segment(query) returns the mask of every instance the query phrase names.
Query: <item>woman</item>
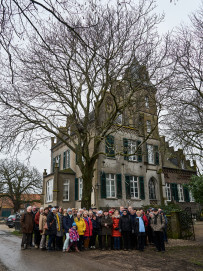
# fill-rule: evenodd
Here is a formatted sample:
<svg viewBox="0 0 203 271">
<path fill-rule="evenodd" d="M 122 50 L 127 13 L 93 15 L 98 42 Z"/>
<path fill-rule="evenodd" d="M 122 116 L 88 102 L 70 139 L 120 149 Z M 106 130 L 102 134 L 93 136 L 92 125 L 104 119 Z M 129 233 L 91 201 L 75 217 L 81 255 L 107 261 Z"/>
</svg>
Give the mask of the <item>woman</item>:
<svg viewBox="0 0 203 271">
<path fill-rule="evenodd" d="M 92 226 L 92 222 L 90 218 L 88 216 L 88 211 L 85 211 L 83 215 L 83 219 L 84 219 L 86 225 L 86 229 L 84 233 L 84 249 L 87 250 L 89 246 L 90 237 L 92 236 L 92 231 L 93 227 Z"/>
<path fill-rule="evenodd" d="M 78 233 L 79 235 L 78 248 L 81 252 L 83 244 L 84 233 L 86 229 L 86 224 L 84 220 L 81 216 L 80 211 L 79 213 L 78 211 L 77 216 L 74 220 L 76 224 Z"/>
<path fill-rule="evenodd" d="M 120 217 L 119 212 L 117 209 L 112 217 L 113 222 L 112 231 L 112 236 L 114 240 L 114 249 L 116 250 L 120 250 L 120 242 L 121 234 L 119 230 L 119 225 Z"/>
<path fill-rule="evenodd" d="M 55 250 L 54 243 L 55 245 L 55 240 L 57 231 L 56 226 L 56 209 L 54 208 L 52 208 L 50 213 L 48 214 L 47 219 L 47 223 L 48 229 L 45 233 L 49 235 L 48 246 L 48 250 L 49 252 Z M 52 246 L 53 243 L 53 248 Z"/>
<path fill-rule="evenodd" d="M 47 237 L 46 233 L 46 229 L 44 229 L 44 227 L 47 221 L 47 217 L 49 210 L 49 209 L 47 206 L 44 210 L 44 211 L 41 215 L 40 213 L 39 224 L 39 230 L 41 235 L 40 248 L 42 250 L 46 250 L 46 237 Z"/>
<path fill-rule="evenodd" d="M 56 240 L 56 250 L 58 251 L 62 251 L 63 247 L 63 208 L 61 207 L 59 207 L 59 210 L 57 214 L 56 212 L 56 225 L 57 229 Z"/>
</svg>

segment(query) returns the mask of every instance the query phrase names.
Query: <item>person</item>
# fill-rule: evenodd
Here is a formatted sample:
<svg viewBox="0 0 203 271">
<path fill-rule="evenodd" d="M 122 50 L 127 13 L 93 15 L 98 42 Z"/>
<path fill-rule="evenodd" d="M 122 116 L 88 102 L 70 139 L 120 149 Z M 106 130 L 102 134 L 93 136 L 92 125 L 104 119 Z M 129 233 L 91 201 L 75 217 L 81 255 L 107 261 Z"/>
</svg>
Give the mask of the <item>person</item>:
<svg viewBox="0 0 203 271">
<path fill-rule="evenodd" d="M 152 218 L 151 219 L 151 226 L 153 230 L 154 234 L 154 239 L 156 247 L 156 251 L 160 252 L 160 251 L 164 252 L 165 250 L 164 237 L 163 230 L 165 227 L 165 217 L 158 213 L 158 209 L 155 208 L 154 210 L 154 214 Z"/>
<path fill-rule="evenodd" d="M 97 218 L 95 214 L 93 214 L 92 217 L 91 222 L 92 220 L 92 225 L 93 229 L 92 231 L 92 235 L 90 239 L 90 243 L 89 245 L 91 249 L 95 249 L 96 248 L 95 246 L 96 238 L 98 234 L 98 230 L 99 226 Z"/>
<path fill-rule="evenodd" d="M 101 211 L 100 209 L 97 213 L 98 217 L 97 215 L 98 229 L 98 238 L 99 248 L 101 251 L 102 247 L 102 230 L 101 221 L 103 213 L 102 209 Z"/>
<path fill-rule="evenodd" d="M 35 248 L 39 248 L 41 239 L 41 236 L 39 228 L 39 219 L 41 214 L 43 213 L 44 209 L 42 206 L 39 211 L 37 211 L 36 215 L 35 213 L 34 223 L 35 221 L 34 226 L 35 242 Z"/>
<path fill-rule="evenodd" d="M 108 211 L 109 210 L 104 210 L 104 215 L 101 220 L 102 232 L 102 250 L 106 250 L 105 249 L 106 246 L 106 249 L 111 250 L 111 240 L 112 228 L 113 222 L 111 217 L 109 216 Z M 106 242 L 107 240 L 107 244 Z"/>
<path fill-rule="evenodd" d="M 144 251 L 145 241 L 145 225 L 144 220 L 142 214 L 142 212 L 141 211 L 137 211 L 136 214 L 137 216 L 135 222 L 135 228 L 136 234 L 138 237 L 138 250 L 140 251 Z"/>
<path fill-rule="evenodd" d="M 119 224 L 119 230 L 122 234 L 123 240 L 123 246 L 125 251 L 127 250 L 131 250 L 130 239 L 131 241 L 131 233 L 132 229 L 130 217 L 127 215 L 127 211 L 125 208 L 123 211 L 123 214 L 120 219 Z"/>
<path fill-rule="evenodd" d="M 25 249 L 30 248 L 31 238 L 31 237 L 33 233 L 34 224 L 34 220 L 32 212 L 32 207 L 30 206 L 27 207 L 27 212 L 22 215 L 20 220 L 22 232 L 23 233 L 21 245 L 21 249 Z"/>
<path fill-rule="evenodd" d="M 132 208 L 131 210 L 130 208 L 130 212 L 129 216 L 131 221 L 132 232 L 131 237 L 131 249 L 137 249 L 137 237 L 136 226 L 135 221 L 136 223 L 136 211 Z"/>
<path fill-rule="evenodd" d="M 72 209 L 68 208 L 67 211 L 67 216 L 64 216 L 63 219 L 63 227 L 66 235 L 66 239 L 63 246 L 63 252 L 67 251 L 69 244 L 69 230 L 71 229 L 72 225 L 72 224 L 74 221 L 74 219 L 72 213 Z"/>
<path fill-rule="evenodd" d="M 84 231 L 85 233 L 86 227 L 86 223 L 85 223 L 83 218 L 81 217 L 81 213 L 79 212 L 78 211 L 77 216 L 74 220 L 76 224 L 78 233 L 79 235 L 78 248 L 81 252 L 83 248 L 83 247 Z"/>
<path fill-rule="evenodd" d="M 123 214 L 124 207 L 122 206 L 120 206 L 120 216 L 124 215 Z"/>
<path fill-rule="evenodd" d="M 48 251 L 50 252 L 54 250 L 55 250 L 55 242 L 57 230 L 56 227 L 56 218 L 55 213 L 56 215 L 56 209 L 54 208 L 52 208 L 50 213 L 48 214 L 47 219 L 47 225 L 48 229 L 46 230 L 46 234 L 49 235 L 48 244 Z"/>
<path fill-rule="evenodd" d="M 84 234 L 84 249 L 87 250 L 89 248 L 89 244 L 91 236 L 92 236 L 92 232 L 93 228 L 91 219 L 88 216 L 88 211 L 84 211 L 83 216 L 84 221 L 86 225 L 86 228 Z"/>
<path fill-rule="evenodd" d="M 121 234 L 119 230 L 119 225 L 120 217 L 119 212 L 117 209 L 114 213 L 114 215 L 112 217 L 113 222 L 112 229 L 112 235 L 114 242 L 114 249 L 116 250 L 120 250 L 120 242 Z"/>
<path fill-rule="evenodd" d="M 58 212 L 56 212 L 56 226 L 57 230 L 56 239 L 56 250 L 58 251 L 62 251 L 63 247 L 63 209 L 61 206 L 59 209 L 58 207 Z"/>
<path fill-rule="evenodd" d="M 163 211 L 162 209 L 160 212 L 160 213 L 163 217 L 164 215 L 165 222 L 165 226 L 163 230 L 164 238 L 164 242 L 168 243 L 167 228 L 168 220 L 164 212 Z"/>
<path fill-rule="evenodd" d="M 40 248 L 42 250 L 46 250 L 46 239 L 47 235 L 46 233 L 46 229 L 44 228 L 47 221 L 47 217 L 49 210 L 47 206 L 44 210 L 44 211 L 41 215 L 40 213 L 39 224 L 39 230 L 41 235 Z"/>
<path fill-rule="evenodd" d="M 34 245 L 36 241 L 35 231 L 34 233 L 35 225 L 35 221 L 34 221 L 34 225 L 33 230 L 31 237 L 31 240 L 30 247 L 34 247 L 33 242 L 33 232 L 34 234 Z M 37 208 L 34 204 L 34 206 L 32 206 L 32 211 L 31 212 L 33 216 L 33 221 L 34 219 L 35 220 L 35 216 L 37 212 Z"/>
<path fill-rule="evenodd" d="M 73 248 L 71 247 L 75 248 L 75 251 L 79 252 L 77 245 L 77 243 L 79 240 L 79 235 L 77 231 L 77 227 L 75 222 L 73 222 L 72 227 L 69 231 L 69 245 L 66 251 L 69 252 L 70 248 Z"/>
</svg>

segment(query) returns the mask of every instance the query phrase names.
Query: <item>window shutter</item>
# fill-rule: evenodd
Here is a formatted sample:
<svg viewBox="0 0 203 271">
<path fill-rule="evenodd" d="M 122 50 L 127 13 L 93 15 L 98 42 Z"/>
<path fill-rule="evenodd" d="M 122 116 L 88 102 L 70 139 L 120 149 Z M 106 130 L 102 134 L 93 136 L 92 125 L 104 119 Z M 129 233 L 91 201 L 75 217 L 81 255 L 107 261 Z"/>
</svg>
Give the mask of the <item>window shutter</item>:
<svg viewBox="0 0 203 271">
<path fill-rule="evenodd" d="M 123 146 L 124 160 L 129 160 L 129 156 L 127 156 L 128 152 L 128 139 L 124 138 L 123 139 Z"/>
<path fill-rule="evenodd" d="M 55 170 L 55 158 L 53 158 L 53 173 Z"/>
<path fill-rule="evenodd" d="M 142 162 L 142 148 L 141 146 L 138 150 L 137 156 L 138 158 L 138 162 Z M 137 149 L 138 147 L 141 143 L 141 141 L 137 141 Z"/>
<path fill-rule="evenodd" d="M 177 185 L 176 183 L 172 183 L 171 185 L 172 191 L 172 195 L 174 200 L 178 202 L 179 202 L 178 190 Z"/>
<path fill-rule="evenodd" d="M 106 138 L 106 151 L 107 157 L 115 157 L 114 144 L 114 136 L 110 135 L 109 134 Z"/>
<path fill-rule="evenodd" d="M 61 153 L 59 156 L 59 170 L 60 170 L 61 158 Z"/>
<path fill-rule="evenodd" d="M 125 181 L 126 195 L 126 199 L 130 199 L 131 198 L 130 191 L 130 180 L 129 176 L 126 175 L 125 177 Z"/>
<path fill-rule="evenodd" d="M 75 201 L 78 200 L 78 178 L 75 178 Z"/>
<path fill-rule="evenodd" d="M 117 174 L 117 198 L 120 199 L 122 198 L 122 179 L 121 174 Z"/>
<path fill-rule="evenodd" d="M 140 176 L 139 178 L 140 192 L 140 199 L 144 200 L 145 199 L 145 195 L 144 182 L 144 177 Z"/>
<path fill-rule="evenodd" d="M 183 186 L 184 194 L 184 198 L 185 202 L 190 202 L 189 191 L 187 187 Z"/>
<path fill-rule="evenodd" d="M 154 150 L 155 160 L 155 164 L 158 165 L 159 165 L 159 151 L 158 146 L 154 146 Z"/>
<path fill-rule="evenodd" d="M 66 169 L 66 152 L 64 152 L 63 155 L 63 169 Z"/>
<path fill-rule="evenodd" d="M 101 172 L 101 198 L 106 198 L 106 174 L 103 172 Z"/>
</svg>

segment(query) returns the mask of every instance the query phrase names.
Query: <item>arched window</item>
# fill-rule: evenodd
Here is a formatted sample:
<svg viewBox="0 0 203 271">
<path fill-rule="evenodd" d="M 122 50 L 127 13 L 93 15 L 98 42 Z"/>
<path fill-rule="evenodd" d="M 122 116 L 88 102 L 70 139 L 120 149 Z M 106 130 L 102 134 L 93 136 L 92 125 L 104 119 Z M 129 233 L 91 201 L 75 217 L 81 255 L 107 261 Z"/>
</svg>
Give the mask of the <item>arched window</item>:
<svg viewBox="0 0 203 271">
<path fill-rule="evenodd" d="M 154 177 L 153 179 L 152 177 L 149 181 L 149 199 L 152 200 L 156 200 L 156 185 Z"/>
</svg>

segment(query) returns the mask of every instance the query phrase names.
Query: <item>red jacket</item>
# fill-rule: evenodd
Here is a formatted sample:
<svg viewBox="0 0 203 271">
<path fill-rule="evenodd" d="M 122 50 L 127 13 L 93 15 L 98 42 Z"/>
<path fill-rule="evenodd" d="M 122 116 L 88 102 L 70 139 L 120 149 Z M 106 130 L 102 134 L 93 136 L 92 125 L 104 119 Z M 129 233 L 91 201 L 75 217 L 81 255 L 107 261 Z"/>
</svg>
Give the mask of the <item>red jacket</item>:
<svg viewBox="0 0 203 271">
<path fill-rule="evenodd" d="M 35 220 L 34 218 L 35 224 L 39 225 L 40 212 L 38 211 L 35 215 Z"/>
<path fill-rule="evenodd" d="M 91 219 L 88 217 L 89 224 L 88 222 L 87 222 L 85 218 L 83 218 L 85 222 L 86 226 L 86 229 L 84 233 L 84 236 L 88 237 L 92 236 L 92 232 L 93 228 Z"/>
<path fill-rule="evenodd" d="M 112 231 L 112 237 L 121 237 L 121 232 L 119 232 L 119 222 L 120 218 L 118 218 L 114 217 L 113 219 L 112 217 L 113 222 Z"/>
<path fill-rule="evenodd" d="M 145 227 L 149 226 L 148 225 L 148 220 L 145 214 L 144 213 L 142 217 L 144 222 Z"/>
</svg>

